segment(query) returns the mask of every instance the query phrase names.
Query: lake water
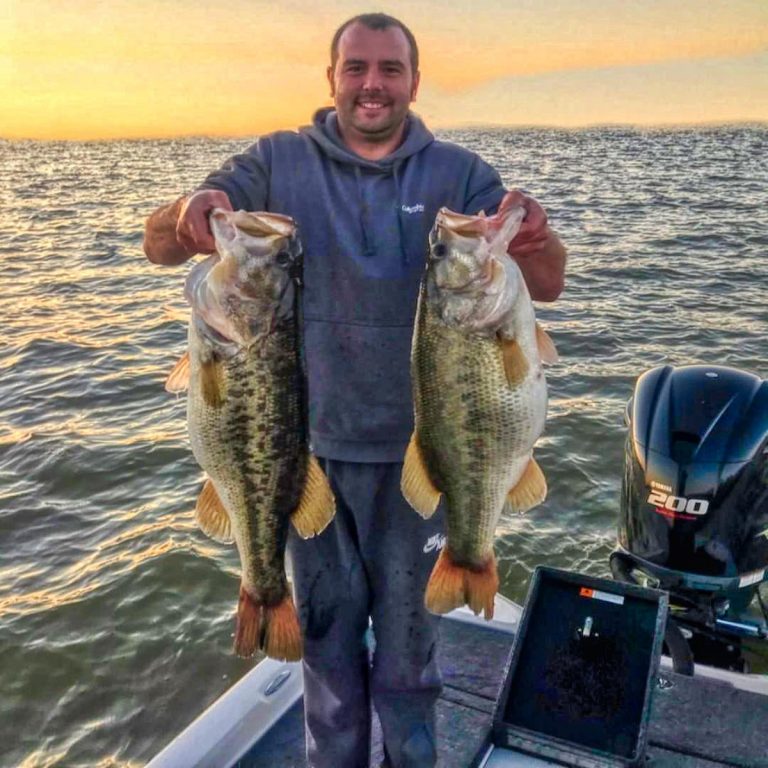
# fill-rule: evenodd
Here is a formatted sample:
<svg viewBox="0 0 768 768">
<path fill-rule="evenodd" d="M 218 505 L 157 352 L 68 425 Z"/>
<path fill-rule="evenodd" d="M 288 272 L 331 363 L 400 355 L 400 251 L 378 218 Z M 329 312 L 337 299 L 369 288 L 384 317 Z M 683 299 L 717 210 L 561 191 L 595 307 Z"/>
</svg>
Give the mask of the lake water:
<svg viewBox="0 0 768 768">
<path fill-rule="evenodd" d="M 195 528 L 193 509 L 201 478 L 186 441 L 184 399 L 166 394 L 163 380 L 185 347 L 182 288 L 188 267 L 160 268 L 146 262 L 141 247 L 143 220 L 154 208 L 193 188 L 207 173 L 250 141 L 200 140 L 85 143 L 0 142 L 0 699 L 0 766 L 141 766 L 257 661 L 234 658 L 231 648 L 239 566 L 234 549 L 210 541 Z M 549 369 L 550 405 L 547 429 L 536 452 L 551 488 L 545 504 L 525 517 L 502 520 L 497 548 L 503 595 L 522 602 L 533 568 L 541 562 L 604 575 L 614 542 L 624 436 L 623 411 L 637 375 L 658 364 L 719 363 L 767 376 L 768 127 L 679 130 L 475 130 L 440 134 L 477 151 L 498 168 L 507 184 L 524 188 L 541 200 L 570 251 L 567 290 L 558 303 L 539 307 L 539 317 L 557 344 L 562 361 Z"/>
</svg>

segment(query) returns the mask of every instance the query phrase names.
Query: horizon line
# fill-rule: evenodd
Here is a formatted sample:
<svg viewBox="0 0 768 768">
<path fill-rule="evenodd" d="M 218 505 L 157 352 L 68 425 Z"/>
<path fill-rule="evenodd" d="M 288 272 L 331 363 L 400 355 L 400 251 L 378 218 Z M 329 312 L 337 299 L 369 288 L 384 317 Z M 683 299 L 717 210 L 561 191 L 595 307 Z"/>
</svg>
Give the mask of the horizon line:
<svg viewBox="0 0 768 768">
<path fill-rule="evenodd" d="M 623 122 L 587 123 L 581 125 L 567 126 L 552 124 L 495 123 L 491 122 L 465 122 L 439 126 L 431 129 L 433 133 L 445 131 L 473 129 L 478 130 L 511 130 L 515 131 L 544 130 L 567 132 L 601 129 L 661 130 L 689 130 L 693 128 L 768 128 L 768 120 L 740 120 L 684 122 L 637 123 Z M 0 136 L 1 142 L 73 143 L 170 141 L 177 140 L 232 140 L 256 138 L 275 132 L 269 131 L 262 133 L 240 133 L 236 134 L 216 133 L 165 134 L 134 136 L 109 136 L 86 138 L 41 138 L 33 136 Z M 303 126 L 281 130 L 297 130 Z"/>
</svg>

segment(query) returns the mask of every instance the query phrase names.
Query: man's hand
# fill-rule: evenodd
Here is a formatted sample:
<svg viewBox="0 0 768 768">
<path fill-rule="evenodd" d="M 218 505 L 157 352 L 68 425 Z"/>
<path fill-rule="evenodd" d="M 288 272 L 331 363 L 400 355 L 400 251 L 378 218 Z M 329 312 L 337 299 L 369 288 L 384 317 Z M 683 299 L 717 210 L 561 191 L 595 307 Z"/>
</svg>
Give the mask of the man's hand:
<svg viewBox="0 0 768 768">
<path fill-rule="evenodd" d="M 547 221 L 547 214 L 541 205 L 534 198 L 517 190 L 506 193 L 499 206 L 499 211 L 515 206 L 522 206 L 527 212 L 518 232 L 509 245 L 508 252 L 513 257 L 531 255 L 543 249 L 550 235 Z"/>
<path fill-rule="evenodd" d="M 214 208 L 221 208 L 225 210 L 233 210 L 228 197 L 222 190 L 201 190 L 186 198 L 182 205 L 176 226 L 176 237 L 180 245 L 191 254 L 199 253 L 210 254 L 215 250 L 215 244 L 209 223 L 209 215 Z"/>
<path fill-rule="evenodd" d="M 500 211 L 513 206 L 521 205 L 526 211 L 526 215 L 517 234 L 508 247 L 508 253 L 517 261 L 527 285 L 532 299 L 539 301 L 554 301 L 563 291 L 566 251 L 558 237 L 548 226 L 546 213 L 542 206 L 533 198 L 516 190 L 506 193 L 499 206 Z"/>
<path fill-rule="evenodd" d="M 215 248 L 214 240 L 209 227 L 208 217 L 212 209 L 216 207 L 232 210 L 229 199 L 224 192 L 217 190 L 202 190 L 188 197 L 182 197 L 170 204 L 159 208 L 147 219 L 143 246 L 148 259 L 154 263 L 172 266 L 182 264 L 197 253 L 211 253 Z"/>
</svg>

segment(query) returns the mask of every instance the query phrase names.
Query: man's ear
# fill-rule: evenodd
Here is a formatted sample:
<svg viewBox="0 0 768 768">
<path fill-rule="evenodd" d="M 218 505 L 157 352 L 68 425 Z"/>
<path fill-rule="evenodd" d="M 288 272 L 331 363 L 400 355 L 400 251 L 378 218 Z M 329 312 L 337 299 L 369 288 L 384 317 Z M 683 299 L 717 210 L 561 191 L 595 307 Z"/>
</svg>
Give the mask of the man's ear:
<svg viewBox="0 0 768 768">
<path fill-rule="evenodd" d="M 420 73 L 418 70 L 414 75 L 413 79 L 413 83 L 411 93 L 411 102 L 415 101 L 416 99 L 418 89 L 420 80 Z"/>
<path fill-rule="evenodd" d="M 330 95 L 332 98 L 335 97 L 334 71 L 333 66 L 328 66 L 326 73 L 327 77 L 330 87 Z"/>
</svg>

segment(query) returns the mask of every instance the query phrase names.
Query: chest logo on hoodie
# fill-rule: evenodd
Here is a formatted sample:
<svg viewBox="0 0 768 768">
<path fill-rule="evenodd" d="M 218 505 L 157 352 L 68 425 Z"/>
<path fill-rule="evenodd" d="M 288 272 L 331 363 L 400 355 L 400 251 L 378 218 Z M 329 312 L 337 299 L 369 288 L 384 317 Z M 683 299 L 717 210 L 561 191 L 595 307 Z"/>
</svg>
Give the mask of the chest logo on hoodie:
<svg viewBox="0 0 768 768">
<path fill-rule="evenodd" d="M 400 209 L 405 213 L 411 214 L 424 212 L 425 208 L 424 204 L 419 203 L 414 205 L 410 206 L 403 204 Z"/>
</svg>

